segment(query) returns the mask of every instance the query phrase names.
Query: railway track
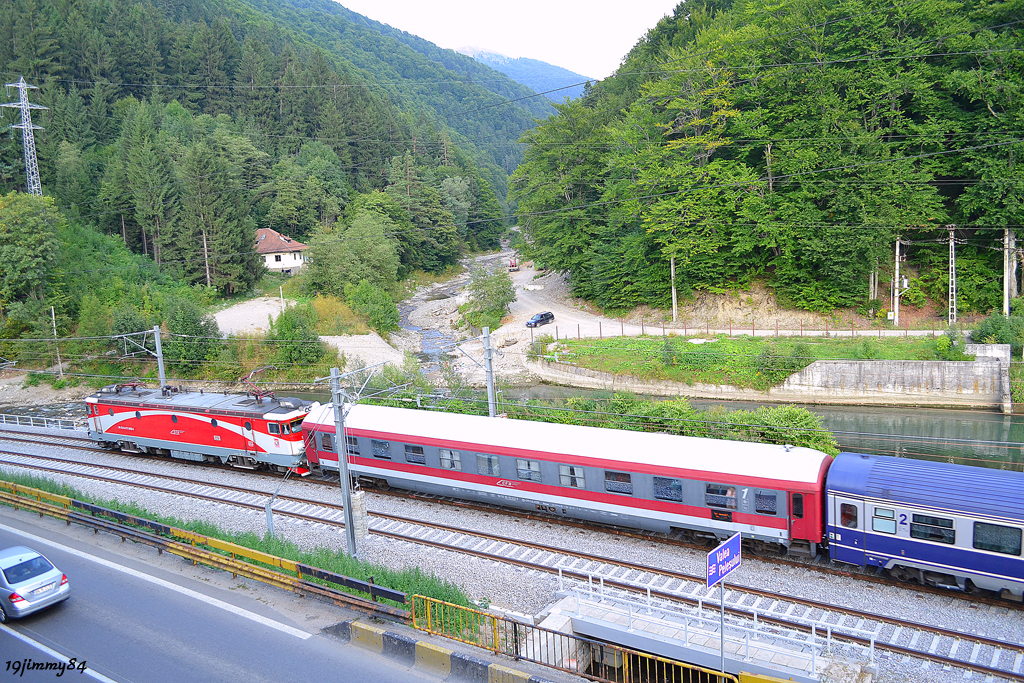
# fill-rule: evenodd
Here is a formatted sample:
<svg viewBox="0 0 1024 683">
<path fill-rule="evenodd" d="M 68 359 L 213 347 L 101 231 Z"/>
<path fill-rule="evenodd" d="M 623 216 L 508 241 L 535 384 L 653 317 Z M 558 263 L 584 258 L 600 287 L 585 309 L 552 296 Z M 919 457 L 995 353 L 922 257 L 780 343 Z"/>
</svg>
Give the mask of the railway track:
<svg viewBox="0 0 1024 683">
<path fill-rule="evenodd" d="M 592 531 L 601 531 L 618 536 L 648 541 L 654 540 L 664 544 L 706 552 L 711 547 L 684 540 L 675 535 L 636 531 L 628 528 L 581 521 L 540 512 L 534 512 L 477 502 L 400 490 L 385 490 L 374 488 L 374 493 L 494 513 Z M 923 593 L 962 600 L 966 603 L 977 603 L 1022 610 L 1024 605 L 1008 601 L 996 596 L 988 596 L 976 593 L 970 594 L 946 588 L 907 583 L 879 573 L 875 568 L 848 566 L 834 567 L 825 556 L 803 559 L 761 554 L 757 556 L 760 560 L 823 574 L 852 579 L 874 584 L 908 589 Z M 58 436 L 6 430 L 0 425 L 0 439 L 20 442 L 71 447 L 111 455 L 118 452 L 98 447 L 86 436 Z M 315 484 L 337 486 L 337 475 L 325 476 L 311 475 L 303 480 Z M 191 466 L 235 472 L 240 469 L 227 465 L 189 462 Z M 130 456 L 165 462 L 183 462 L 167 457 L 148 454 L 134 454 Z M 279 479 L 279 474 L 253 469 L 251 474 Z"/>
<path fill-rule="evenodd" d="M 826 624 L 836 640 L 864 648 L 869 647 L 999 679 L 1024 681 L 1024 642 L 1016 643 L 941 627 L 860 611 L 784 594 L 731 586 L 725 597 L 726 610 L 735 618 L 751 618 L 756 611 L 758 621 L 770 623 L 788 631 L 806 633 L 814 626 L 820 632 Z M 673 603 L 687 605 L 719 605 L 717 593 L 704 587 L 705 577 L 687 574 L 553 546 L 394 515 L 370 512 L 369 532 L 398 541 L 422 545 L 583 582 Z M 9 451 L 0 451 L 0 465 L 55 473 L 180 495 L 260 511 L 264 511 L 269 492 L 180 477 Z M 283 494 L 273 508 L 275 514 L 331 527 L 343 527 L 342 506 Z"/>
</svg>

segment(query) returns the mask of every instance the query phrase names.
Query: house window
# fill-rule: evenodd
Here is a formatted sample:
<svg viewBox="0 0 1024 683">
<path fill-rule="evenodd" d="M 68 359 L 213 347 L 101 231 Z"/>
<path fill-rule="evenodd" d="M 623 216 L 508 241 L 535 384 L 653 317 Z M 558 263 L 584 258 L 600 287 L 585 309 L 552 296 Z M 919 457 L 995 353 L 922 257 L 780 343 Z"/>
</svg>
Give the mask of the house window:
<svg viewBox="0 0 1024 683">
<path fill-rule="evenodd" d="M 282 260 L 282 258 L 280 254 L 278 254 L 274 256 L 275 263 L 276 262 L 281 262 Z"/>
<path fill-rule="evenodd" d="M 586 489 L 585 481 L 584 468 L 577 466 L 563 465 L 559 465 L 559 469 L 560 485 L 582 489 Z"/>
<path fill-rule="evenodd" d="M 407 462 L 417 464 L 426 465 L 424 450 L 422 446 L 409 445 L 405 445 L 405 457 Z"/>
<path fill-rule="evenodd" d="M 706 484 L 705 500 L 708 507 L 736 510 L 737 505 L 735 487 L 716 484 Z"/>
<path fill-rule="evenodd" d="M 460 471 L 462 470 L 460 455 L 459 451 L 447 449 L 440 449 L 439 452 L 441 469 Z"/>
<path fill-rule="evenodd" d="M 895 513 L 893 509 L 879 508 L 875 507 L 872 522 L 872 530 L 878 532 L 889 534 L 896 534 L 896 528 Z"/>
<path fill-rule="evenodd" d="M 524 459 L 517 459 L 517 475 L 520 480 L 540 482 L 541 480 L 540 466 L 539 461 Z"/>
<path fill-rule="evenodd" d="M 1017 528 L 978 522 L 974 522 L 974 537 L 973 544 L 974 548 L 1015 556 L 1021 555 L 1022 543 L 1022 530 Z"/>
<path fill-rule="evenodd" d="M 858 511 L 856 505 L 843 503 L 840 507 L 840 522 L 841 526 L 854 529 L 858 528 Z"/>
<path fill-rule="evenodd" d="M 955 532 L 952 519 L 923 515 L 913 514 L 910 532 L 912 538 L 950 544 L 955 544 Z"/>
<path fill-rule="evenodd" d="M 360 450 L 357 438 L 352 436 L 347 436 L 346 438 L 348 446 L 347 450 L 349 455 L 360 455 Z"/>
<path fill-rule="evenodd" d="M 777 515 L 777 494 L 774 492 L 756 491 L 755 496 L 755 511 L 762 514 Z"/>
<path fill-rule="evenodd" d="M 390 442 L 379 440 L 371 440 L 371 448 L 373 457 L 384 459 L 391 459 Z"/>
<path fill-rule="evenodd" d="M 494 476 L 500 476 L 499 471 L 499 457 L 495 455 L 477 454 L 477 469 L 479 474 Z"/>
<path fill-rule="evenodd" d="M 605 471 L 605 487 L 606 491 L 623 494 L 632 495 L 633 491 L 631 480 L 631 475 L 627 473 L 609 471 Z"/>
<path fill-rule="evenodd" d="M 680 479 L 657 477 L 653 477 L 654 495 L 655 499 L 667 500 L 677 502 L 682 502 L 682 485 Z"/>
<path fill-rule="evenodd" d="M 331 434 L 321 434 L 321 450 L 329 452 L 333 452 L 334 450 L 333 443 Z"/>
</svg>

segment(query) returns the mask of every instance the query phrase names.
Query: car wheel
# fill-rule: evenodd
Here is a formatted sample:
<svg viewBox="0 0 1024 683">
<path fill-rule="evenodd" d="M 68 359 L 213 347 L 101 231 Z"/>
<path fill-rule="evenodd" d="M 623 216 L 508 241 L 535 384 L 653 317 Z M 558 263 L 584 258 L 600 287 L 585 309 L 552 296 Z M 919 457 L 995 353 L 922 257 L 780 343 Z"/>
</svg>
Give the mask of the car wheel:
<svg viewBox="0 0 1024 683">
<path fill-rule="evenodd" d="M 5 623 L 6 621 L 6 615 L 2 607 L 0 607 L 0 623 Z"/>
</svg>

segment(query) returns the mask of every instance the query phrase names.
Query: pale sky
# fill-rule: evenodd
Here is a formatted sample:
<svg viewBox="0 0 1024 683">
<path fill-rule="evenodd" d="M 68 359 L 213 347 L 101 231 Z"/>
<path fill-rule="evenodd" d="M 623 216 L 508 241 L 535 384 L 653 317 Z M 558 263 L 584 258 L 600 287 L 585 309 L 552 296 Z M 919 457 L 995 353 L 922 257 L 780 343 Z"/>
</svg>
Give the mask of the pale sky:
<svg viewBox="0 0 1024 683">
<path fill-rule="evenodd" d="M 585 2 L 581 0 L 341 0 L 340 4 L 353 11 L 453 50 L 469 46 L 514 57 L 526 57 L 547 62 L 596 79 L 606 78 L 619 66 L 621 60 L 637 41 L 665 15 L 671 14 L 679 0 L 592 0 Z"/>
</svg>

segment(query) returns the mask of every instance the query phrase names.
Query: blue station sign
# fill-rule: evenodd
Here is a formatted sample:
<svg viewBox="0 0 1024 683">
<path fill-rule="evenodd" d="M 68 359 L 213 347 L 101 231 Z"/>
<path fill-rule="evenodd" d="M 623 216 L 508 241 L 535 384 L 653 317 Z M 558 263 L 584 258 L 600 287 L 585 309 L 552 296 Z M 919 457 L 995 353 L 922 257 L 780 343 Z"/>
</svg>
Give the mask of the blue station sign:
<svg viewBox="0 0 1024 683">
<path fill-rule="evenodd" d="M 707 584 L 709 588 L 722 580 L 741 565 L 741 533 L 737 533 L 709 552 L 707 558 Z"/>
</svg>

